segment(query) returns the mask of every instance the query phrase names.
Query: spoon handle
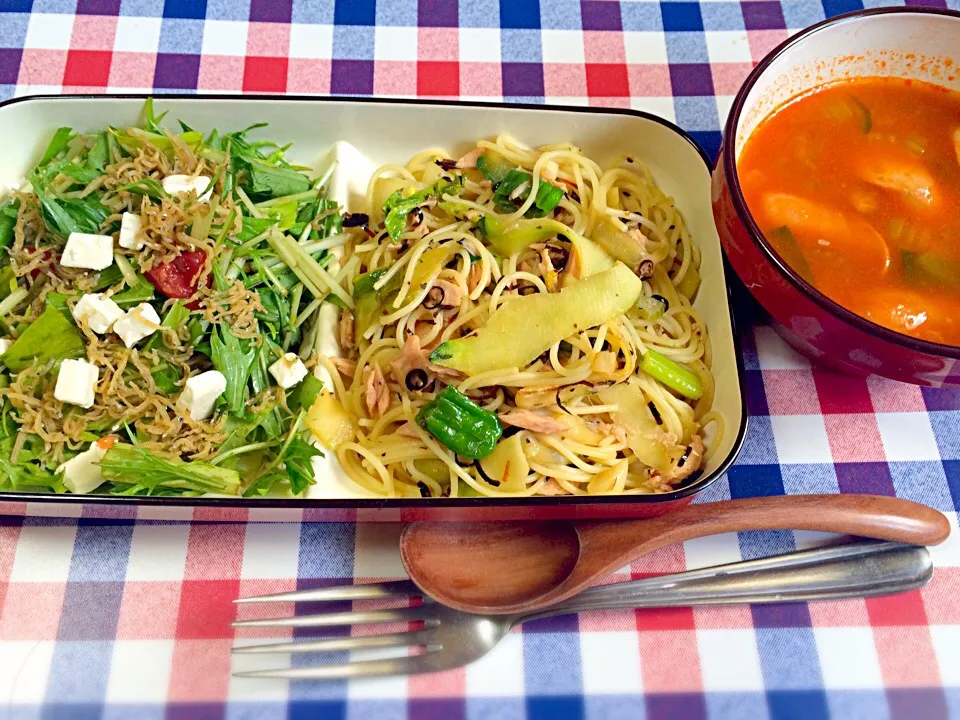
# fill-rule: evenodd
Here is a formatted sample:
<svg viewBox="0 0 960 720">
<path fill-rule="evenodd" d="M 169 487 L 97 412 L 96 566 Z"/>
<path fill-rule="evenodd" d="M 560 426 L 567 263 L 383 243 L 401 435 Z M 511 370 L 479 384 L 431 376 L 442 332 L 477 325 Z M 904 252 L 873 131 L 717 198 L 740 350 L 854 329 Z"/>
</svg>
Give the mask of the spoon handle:
<svg viewBox="0 0 960 720">
<path fill-rule="evenodd" d="M 637 558 L 659 548 L 691 539 L 722 533 L 752 530 L 809 530 L 845 534 L 919 545 L 938 544 L 950 534 L 948 520 L 936 510 L 907 500 L 883 496 L 847 495 L 808 495 L 764 497 L 691 505 L 677 512 L 649 519 L 611 522 L 580 522 L 576 525 L 581 545 L 580 559 L 567 579 L 542 599 L 553 603 L 568 598 Z"/>
<path fill-rule="evenodd" d="M 897 543 L 877 543 L 867 542 L 815 549 L 755 560 L 591 588 L 565 602 L 536 613 L 534 618 L 593 610 L 625 608 L 679 607 L 741 603 L 769 603 L 867 597 L 905 591 L 923 587 L 933 574 L 932 562 L 927 548 Z"/>
</svg>

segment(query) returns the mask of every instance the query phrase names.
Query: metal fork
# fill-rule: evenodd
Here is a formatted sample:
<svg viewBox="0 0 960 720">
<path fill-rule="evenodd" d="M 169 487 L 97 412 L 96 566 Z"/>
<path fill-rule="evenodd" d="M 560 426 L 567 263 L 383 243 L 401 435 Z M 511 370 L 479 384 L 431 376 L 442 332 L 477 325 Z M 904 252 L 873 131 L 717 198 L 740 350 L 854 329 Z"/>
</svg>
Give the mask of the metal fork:
<svg viewBox="0 0 960 720">
<path fill-rule="evenodd" d="M 338 637 L 232 648 L 234 653 L 317 653 L 388 648 L 406 651 L 410 648 L 422 648 L 421 654 L 298 668 L 285 668 L 235 673 L 239 677 L 302 679 L 352 678 L 437 672 L 466 665 L 489 653 L 514 626 L 530 620 L 591 610 L 806 601 L 882 595 L 921 588 L 934 573 L 931 558 L 925 547 L 891 543 L 859 542 L 591 588 L 568 601 L 539 611 L 516 615 L 476 615 L 453 610 L 430 600 L 410 581 L 323 588 L 238 599 L 238 603 L 273 602 L 335 602 L 372 599 L 423 600 L 422 606 L 382 610 L 331 612 L 272 619 L 239 621 L 231 624 L 237 628 L 266 627 L 329 628 L 375 623 L 422 622 L 421 629 L 353 637 Z"/>
</svg>

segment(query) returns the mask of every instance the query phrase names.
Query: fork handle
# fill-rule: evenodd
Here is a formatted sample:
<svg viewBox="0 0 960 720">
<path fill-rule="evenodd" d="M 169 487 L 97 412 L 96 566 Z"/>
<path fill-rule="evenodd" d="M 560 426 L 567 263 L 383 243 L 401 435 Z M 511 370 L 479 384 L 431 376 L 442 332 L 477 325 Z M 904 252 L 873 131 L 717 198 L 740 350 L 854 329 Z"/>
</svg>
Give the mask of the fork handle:
<svg viewBox="0 0 960 720">
<path fill-rule="evenodd" d="M 923 587 L 933 574 L 933 565 L 926 547 L 890 542 L 860 542 L 804 551 L 760 559 L 591 588 L 567 601 L 546 609 L 526 619 L 607 609 L 630 609 L 747 603 L 770 603 L 864 597 L 901 592 Z"/>
</svg>

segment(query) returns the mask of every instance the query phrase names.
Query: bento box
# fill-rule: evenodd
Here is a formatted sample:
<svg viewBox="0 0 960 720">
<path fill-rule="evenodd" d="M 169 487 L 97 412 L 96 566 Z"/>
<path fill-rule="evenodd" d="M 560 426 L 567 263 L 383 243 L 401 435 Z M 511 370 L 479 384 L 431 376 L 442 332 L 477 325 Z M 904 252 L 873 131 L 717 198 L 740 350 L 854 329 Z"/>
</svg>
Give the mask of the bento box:
<svg viewBox="0 0 960 720">
<path fill-rule="evenodd" d="M 365 491 L 347 477 L 331 454 L 313 462 L 317 483 L 299 498 L 165 497 L 35 494 L 0 492 L 0 513 L 41 515 L 167 519 L 290 521 L 506 520 L 525 519 L 639 517 L 657 515 L 683 506 L 723 474 L 741 448 L 746 427 L 742 354 L 735 331 L 724 262 L 711 208 L 710 165 L 704 153 L 688 135 L 666 120 L 641 112 L 617 109 L 567 108 L 476 103 L 333 98 L 204 96 L 154 96 L 155 107 L 201 130 L 269 123 L 270 135 L 294 143 L 287 155 L 290 161 L 319 169 L 332 166 L 328 196 L 352 213 L 360 210 L 372 171 L 385 163 L 401 163 L 427 147 L 444 147 L 454 156 L 480 139 L 505 132 L 530 145 L 571 141 L 601 165 L 629 153 L 644 162 L 665 194 L 672 196 L 701 252 L 701 284 L 694 305 L 709 329 L 716 389 L 713 407 L 724 417 L 724 431 L 713 439 L 712 452 L 700 476 L 670 492 L 648 495 L 389 499 Z M 69 126 L 81 132 L 136 123 L 143 110 L 145 96 L 20 97 L 0 104 L 0 135 L 7 139 L 0 157 L 0 185 L 19 184 L 58 126 Z"/>
</svg>

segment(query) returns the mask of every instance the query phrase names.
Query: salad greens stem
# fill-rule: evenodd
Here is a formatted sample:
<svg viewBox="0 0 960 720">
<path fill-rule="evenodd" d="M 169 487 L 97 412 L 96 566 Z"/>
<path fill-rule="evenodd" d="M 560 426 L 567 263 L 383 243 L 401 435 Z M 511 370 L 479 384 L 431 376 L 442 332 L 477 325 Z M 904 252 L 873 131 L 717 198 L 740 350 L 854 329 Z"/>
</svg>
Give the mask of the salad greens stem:
<svg viewBox="0 0 960 720">
<path fill-rule="evenodd" d="M 218 264 L 220 272 L 226 275 L 232 261 L 234 249 L 229 247 L 223 251 Z"/>
<path fill-rule="evenodd" d="M 268 241 L 273 248 L 281 257 L 295 274 L 306 284 L 312 284 L 318 291 L 313 293 L 315 297 L 320 296 L 319 287 L 340 298 L 347 307 L 352 309 L 354 305 L 353 299 L 325 269 L 318 264 L 306 250 L 290 237 L 275 230 L 268 236 Z"/>
<path fill-rule="evenodd" d="M 288 291 L 280 282 L 274 273 L 268 268 L 260 257 L 254 256 L 252 260 L 255 268 L 259 270 L 279 293 L 284 296 L 288 296 Z"/>
<path fill-rule="evenodd" d="M 322 298 L 316 298 L 309 304 L 306 307 L 296 318 L 295 323 L 293 320 L 291 323 L 294 327 L 298 328 L 306 322 L 318 309 L 325 300 Z"/>
<path fill-rule="evenodd" d="M 244 254 L 266 240 L 273 228 L 273 226 L 240 246 L 236 249 L 238 254 Z M 279 266 L 283 264 L 281 261 L 278 261 Z"/>
<path fill-rule="evenodd" d="M 20 305 L 20 303 L 26 299 L 29 293 L 28 289 L 19 287 L 0 302 L 0 317 L 4 317 Z"/>
<path fill-rule="evenodd" d="M 336 274 L 335 279 L 338 284 L 339 284 L 348 276 L 352 275 L 357 265 L 359 265 L 359 256 L 353 255 L 345 264 L 340 267 Z"/>
<path fill-rule="evenodd" d="M 302 246 L 309 255 L 319 262 L 320 258 L 325 249 L 318 246 L 321 243 L 313 242 L 311 243 L 307 243 Z M 271 259 L 264 262 L 270 269 L 275 270 L 286 266 L 286 263 L 281 259 Z"/>
<path fill-rule="evenodd" d="M 311 293 L 315 297 L 321 297 L 323 294 L 311 276 L 305 273 L 303 269 L 299 266 L 296 257 L 292 255 L 287 247 L 276 242 L 272 234 L 268 236 L 268 241 L 275 250 L 282 260 L 282 264 L 290 268 Z"/>
<path fill-rule="evenodd" d="M 198 200 L 209 194 L 211 199 L 210 204 L 210 210 L 209 217 L 212 217 L 215 210 L 219 202 L 219 197 L 213 194 L 213 190 L 219 181 L 225 170 L 226 166 L 224 163 L 212 178 L 204 192 L 198 195 Z"/>
<path fill-rule="evenodd" d="M 304 285 L 298 284 L 293 290 L 291 294 L 292 296 L 290 300 L 291 309 L 288 324 L 294 328 L 302 297 L 303 289 Z"/>
<path fill-rule="evenodd" d="M 291 444 L 296 438 L 306 414 L 306 409 L 301 408 L 296 416 L 283 444 L 274 460 L 265 467 L 262 474 L 266 474 L 277 467 L 282 462 L 284 455 Z"/>
<path fill-rule="evenodd" d="M 275 445 L 279 442 L 273 439 L 268 441 L 263 441 L 240 446 L 223 452 L 212 458 L 209 462 L 212 465 L 218 465 L 228 458 L 247 453 L 259 450 L 267 449 Z"/>
<path fill-rule="evenodd" d="M 344 246 L 349 240 L 349 236 L 342 233 L 331 236 L 323 240 L 314 241 L 302 244 L 303 248 L 311 254 L 316 251 L 325 250 Z"/>
<path fill-rule="evenodd" d="M 246 193 L 241 187 L 236 186 L 235 191 L 249 211 L 252 217 L 262 219 L 264 216 L 256 206 L 252 202 Z"/>
<path fill-rule="evenodd" d="M 234 259 L 230 266 L 225 274 L 226 280 L 232 281 L 239 277 L 243 267 L 243 261 L 240 259 Z"/>
<path fill-rule="evenodd" d="M 236 208 L 232 208 L 225 222 L 223 223 L 215 241 L 215 245 L 218 247 L 224 243 L 236 220 L 237 214 Z"/>
<path fill-rule="evenodd" d="M 306 243 L 313 229 L 312 225 L 313 221 L 316 216 L 310 220 L 311 221 L 304 224 L 304 227 L 296 241 L 302 245 Z"/>
<path fill-rule="evenodd" d="M 199 240 L 203 240 L 209 236 L 214 216 L 220 199 L 215 197 L 210 202 L 209 210 L 206 214 L 194 217 L 190 232 L 191 236 Z M 208 188 L 214 186 L 212 182 Z"/>
<path fill-rule="evenodd" d="M 315 189 L 280 197 L 272 198 L 268 200 L 256 203 L 255 207 L 260 208 L 269 208 L 284 203 L 293 201 L 298 203 L 304 200 L 310 200 L 314 199 L 318 196 L 319 191 Z"/>
<path fill-rule="evenodd" d="M 139 283 L 139 279 L 136 273 L 126 258 L 126 257 L 118 252 L 114 252 L 114 258 L 115 262 L 127 284 L 131 287 Z"/>
<path fill-rule="evenodd" d="M 321 176 L 316 179 L 313 183 L 314 188 L 319 189 L 325 187 L 332 175 L 337 165 L 337 162 L 331 162 L 330 164 Z"/>
</svg>

